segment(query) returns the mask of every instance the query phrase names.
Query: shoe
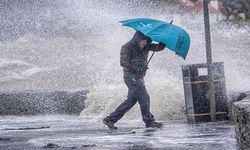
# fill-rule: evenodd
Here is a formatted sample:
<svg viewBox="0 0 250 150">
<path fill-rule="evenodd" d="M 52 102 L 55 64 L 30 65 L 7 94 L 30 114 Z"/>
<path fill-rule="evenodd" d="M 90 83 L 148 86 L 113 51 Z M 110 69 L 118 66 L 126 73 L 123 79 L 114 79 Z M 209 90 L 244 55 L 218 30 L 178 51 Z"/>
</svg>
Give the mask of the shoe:
<svg viewBox="0 0 250 150">
<path fill-rule="evenodd" d="M 111 130 L 117 130 L 118 129 L 115 125 L 114 127 L 114 123 L 106 118 L 102 119 L 102 122 Z"/>
<path fill-rule="evenodd" d="M 162 128 L 163 126 L 163 124 L 162 123 L 153 121 L 154 122 L 152 122 L 148 124 L 146 124 L 146 128 L 151 128 L 149 127 L 153 128 L 155 127 L 158 128 Z"/>
</svg>

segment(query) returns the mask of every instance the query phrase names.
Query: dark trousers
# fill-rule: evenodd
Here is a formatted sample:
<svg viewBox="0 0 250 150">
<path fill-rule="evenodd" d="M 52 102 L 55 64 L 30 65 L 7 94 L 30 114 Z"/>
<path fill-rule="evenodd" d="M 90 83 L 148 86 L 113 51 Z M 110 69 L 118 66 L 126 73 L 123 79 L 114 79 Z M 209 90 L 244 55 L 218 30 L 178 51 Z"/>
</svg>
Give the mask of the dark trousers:
<svg viewBox="0 0 250 150">
<path fill-rule="evenodd" d="M 127 99 L 119 105 L 115 111 L 108 116 L 106 118 L 114 123 L 115 123 L 124 116 L 124 114 L 132 108 L 136 103 L 138 100 L 138 104 L 139 103 L 143 121 L 147 124 L 148 124 L 155 120 L 153 115 L 150 112 L 150 97 L 145 87 L 144 80 L 142 79 L 135 80 L 134 78 L 128 77 L 124 77 L 125 84 L 126 84 L 128 88 L 128 92 Z"/>
</svg>

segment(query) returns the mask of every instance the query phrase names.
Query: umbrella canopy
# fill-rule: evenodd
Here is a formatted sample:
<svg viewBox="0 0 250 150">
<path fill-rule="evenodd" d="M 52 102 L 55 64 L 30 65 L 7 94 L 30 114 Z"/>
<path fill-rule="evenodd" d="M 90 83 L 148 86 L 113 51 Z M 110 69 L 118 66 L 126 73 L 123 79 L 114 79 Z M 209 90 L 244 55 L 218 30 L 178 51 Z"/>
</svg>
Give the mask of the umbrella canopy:
<svg viewBox="0 0 250 150">
<path fill-rule="evenodd" d="M 153 40 L 157 42 L 161 42 L 167 45 L 166 46 L 166 47 L 173 51 L 179 56 L 180 56 L 185 59 L 189 49 L 190 43 L 190 38 L 187 32 L 183 29 L 171 23 L 169 23 L 153 19 L 145 18 L 136 18 L 138 19 L 133 19 L 121 21 L 122 25 L 125 26 L 130 27 L 136 30 L 141 32 L 145 35 L 149 37 Z"/>
</svg>

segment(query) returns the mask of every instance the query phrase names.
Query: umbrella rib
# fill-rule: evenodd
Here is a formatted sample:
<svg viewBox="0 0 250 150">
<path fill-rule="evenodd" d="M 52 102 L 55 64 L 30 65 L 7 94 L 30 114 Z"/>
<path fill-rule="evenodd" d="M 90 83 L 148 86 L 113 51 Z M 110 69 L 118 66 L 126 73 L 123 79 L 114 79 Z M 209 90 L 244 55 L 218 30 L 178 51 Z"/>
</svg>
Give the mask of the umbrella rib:
<svg viewBox="0 0 250 150">
<path fill-rule="evenodd" d="M 156 27 L 147 33 L 146 34 L 146 35 L 152 32 L 158 28 L 164 25 L 167 25 L 165 24 L 160 24 L 160 25 Z"/>
</svg>

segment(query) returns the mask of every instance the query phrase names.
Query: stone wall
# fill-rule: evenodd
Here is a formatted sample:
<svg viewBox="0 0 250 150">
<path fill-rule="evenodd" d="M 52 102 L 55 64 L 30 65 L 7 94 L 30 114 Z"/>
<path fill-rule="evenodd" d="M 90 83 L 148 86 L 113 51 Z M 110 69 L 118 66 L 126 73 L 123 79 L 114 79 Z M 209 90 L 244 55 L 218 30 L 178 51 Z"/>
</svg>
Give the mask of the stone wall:
<svg viewBox="0 0 250 150">
<path fill-rule="evenodd" d="M 250 19 L 250 0 L 219 0 L 219 9 L 221 13 L 225 16 L 225 19 L 223 20 L 237 20 L 235 21 Z"/>
<path fill-rule="evenodd" d="M 243 149 L 250 149 L 250 94 L 248 94 L 248 96 L 242 100 L 234 103 L 232 109 L 234 120 L 236 127 L 235 126 L 236 132 L 236 138 L 240 147 Z"/>
<path fill-rule="evenodd" d="M 0 115 L 25 115 L 46 114 L 80 114 L 80 113 L 84 108 L 84 101 L 86 98 L 87 91 L 81 90 L 83 91 L 30 91 L 8 92 L 0 92 Z"/>
<path fill-rule="evenodd" d="M 219 9 L 219 10 L 224 17 L 223 20 L 230 21 L 237 21 L 250 19 L 250 0 L 219 0 L 217 1 L 215 0 L 210 2 L 210 11 L 215 12 Z M 186 6 L 181 9 L 184 9 L 184 12 L 197 11 L 202 11 L 203 7 L 203 0 L 175 0 L 176 3 Z"/>
</svg>

